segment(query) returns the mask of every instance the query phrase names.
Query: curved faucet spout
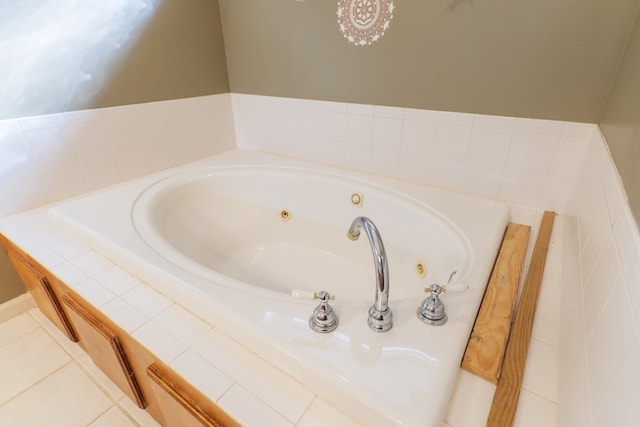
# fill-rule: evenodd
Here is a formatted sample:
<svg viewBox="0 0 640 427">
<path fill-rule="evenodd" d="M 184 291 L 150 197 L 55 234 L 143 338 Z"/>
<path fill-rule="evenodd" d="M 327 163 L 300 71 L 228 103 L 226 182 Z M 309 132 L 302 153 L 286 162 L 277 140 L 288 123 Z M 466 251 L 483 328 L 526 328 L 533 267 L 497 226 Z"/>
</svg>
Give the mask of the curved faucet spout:
<svg viewBox="0 0 640 427">
<path fill-rule="evenodd" d="M 368 313 L 368 324 L 371 329 L 377 332 L 385 332 L 391 329 L 392 325 L 392 313 L 388 305 L 389 295 L 389 278 L 388 265 L 386 253 L 382 239 L 374 223 L 368 217 L 360 216 L 353 220 L 347 234 L 350 239 L 355 241 L 359 238 L 361 229 L 364 229 L 370 244 L 375 268 L 376 278 L 376 290 L 374 303 Z"/>
</svg>

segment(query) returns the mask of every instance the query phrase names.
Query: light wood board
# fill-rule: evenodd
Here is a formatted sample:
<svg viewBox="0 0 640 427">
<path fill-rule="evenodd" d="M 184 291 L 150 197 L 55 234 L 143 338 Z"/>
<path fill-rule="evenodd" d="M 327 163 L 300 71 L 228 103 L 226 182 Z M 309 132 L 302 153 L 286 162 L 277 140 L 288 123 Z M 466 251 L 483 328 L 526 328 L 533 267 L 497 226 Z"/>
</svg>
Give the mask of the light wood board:
<svg viewBox="0 0 640 427">
<path fill-rule="evenodd" d="M 461 364 L 462 368 L 497 385 L 500 374 L 513 318 L 518 288 L 519 284 L 530 233 L 530 226 L 509 223 L 507 227 L 495 265 L 489 281 Z"/>
<path fill-rule="evenodd" d="M 509 427 L 513 425 L 521 388 L 525 365 L 538 298 L 542 281 L 555 216 L 554 212 L 546 211 L 543 216 L 533 252 L 532 258 L 519 301 L 511 334 L 508 342 L 501 374 L 496 390 L 486 425 L 490 427 Z"/>
</svg>

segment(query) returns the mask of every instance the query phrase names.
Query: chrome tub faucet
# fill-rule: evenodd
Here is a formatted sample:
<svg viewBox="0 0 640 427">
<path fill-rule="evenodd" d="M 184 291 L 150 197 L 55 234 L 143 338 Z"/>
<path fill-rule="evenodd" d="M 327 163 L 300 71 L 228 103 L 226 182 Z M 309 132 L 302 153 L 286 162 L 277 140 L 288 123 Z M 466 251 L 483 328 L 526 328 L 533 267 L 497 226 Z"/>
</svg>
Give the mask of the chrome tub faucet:
<svg viewBox="0 0 640 427">
<path fill-rule="evenodd" d="M 392 312 L 388 305 L 389 295 L 389 277 L 387 257 L 382 239 L 374 223 L 368 218 L 364 216 L 359 216 L 353 220 L 347 234 L 351 240 L 358 240 L 361 230 L 364 229 L 370 244 L 375 268 L 376 280 L 376 287 L 374 304 L 370 308 L 368 312 L 368 324 L 371 329 L 376 332 L 385 332 L 391 329 L 393 324 L 392 319 L 393 317 Z"/>
</svg>

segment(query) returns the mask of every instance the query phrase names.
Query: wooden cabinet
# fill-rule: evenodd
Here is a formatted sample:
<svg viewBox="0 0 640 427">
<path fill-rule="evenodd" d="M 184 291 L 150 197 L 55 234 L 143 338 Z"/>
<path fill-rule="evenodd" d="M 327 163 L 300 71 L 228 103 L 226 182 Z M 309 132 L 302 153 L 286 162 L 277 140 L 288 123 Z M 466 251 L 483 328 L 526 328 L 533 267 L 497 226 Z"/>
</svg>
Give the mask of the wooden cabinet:
<svg viewBox="0 0 640 427">
<path fill-rule="evenodd" d="M 27 289 L 32 296 L 36 304 L 43 314 L 63 332 L 70 340 L 76 342 L 78 339 L 53 289 L 51 280 L 37 267 L 23 256 L 13 249 L 8 248 L 7 253 L 10 260 Z"/>
<path fill-rule="evenodd" d="M 169 368 L 158 363 L 154 363 L 147 368 L 147 374 L 151 381 L 151 388 L 160 406 L 165 423 L 169 427 L 200 427 L 204 426 L 211 427 L 234 427 L 239 425 L 216 405 L 203 396 Z"/>
<path fill-rule="evenodd" d="M 133 401 L 141 408 L 145 408 L 145 403 L 131 366 L 119 338 L 115 332 L 91 313 L 91 309 L 85 306 L 67 292 L 62 298 L 78 335 L 80 345 L 89 355 L 97 366 Z"/>
<path fill-rule="evenodd" d="M 163 426 L 172 427 L 194 426 L 239 427 L 239 424 L 199 391 L 162 363 L 147 349 L 105 315 L 91 305 L 0 233 L 0 242 L 27 289 L 44 315 L 72 340 L 79 343 L 97 366 L 134 402 L 146 411 Z"/>
</svg>

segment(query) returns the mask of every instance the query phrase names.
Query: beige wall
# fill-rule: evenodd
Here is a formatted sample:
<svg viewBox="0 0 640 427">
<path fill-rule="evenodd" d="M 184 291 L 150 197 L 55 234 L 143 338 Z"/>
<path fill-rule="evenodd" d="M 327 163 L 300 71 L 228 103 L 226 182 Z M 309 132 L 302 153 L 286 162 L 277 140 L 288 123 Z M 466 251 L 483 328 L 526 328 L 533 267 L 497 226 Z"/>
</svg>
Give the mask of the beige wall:
<svg viewBox="0 0 640 427">
<path fill-rule="evenodd" d="M 26 291 L 15 270 L 11 265 L 9 260 L 4 250 L 0 248 L 0 304 L 1 304 L 21 294 L 26 292 Z"/>
<path fill-rule="evenodd" d="M 526 1 L 490 0 L 445 0 L 441 1 L 395 0 L 396 9 L 390 28 L 382 39 L 370 47 L 355 47 L 344 40 L 336 22 L 337 0 L 219 0 L 231 88 L 232 92 L 352 102 L 464 112 L 588 122 L 596 122 L 610 88 L 639 4 L 638 0 L 618 0 L 611 2 L 596 0 Z"/>
<path fill-rule="evenodd" d="M 3 40 L 0 51 L 0 120 L 4 119 L 92 108 L 181 98 L 229 92 L 225 54 L 217 0 L 157 0 L 146 2 L 107 2 L 80 8 L 74 0 L 40 0 L 36 2 L 13 2 L 0 6 L 0 26 Z"/>
<path fill-rule="evenodd" d="M 106 85 L 96 99 L 93 107 L 103 107 L 191 97 L 229 92 L 229 87 L 222 31 L 218 4 L 217 0 L 164 0 L 152 19 L 126 58 L 110 77 Z"/>
<path fill-rule="evenodd" d="M 600 126 L 607 140 L 610 150 L 623 181 L 636 222 L 640 223 L 640 19 L 636 24 L 632 33 L 613 88 L 600 120 Z"/>
</svg>

